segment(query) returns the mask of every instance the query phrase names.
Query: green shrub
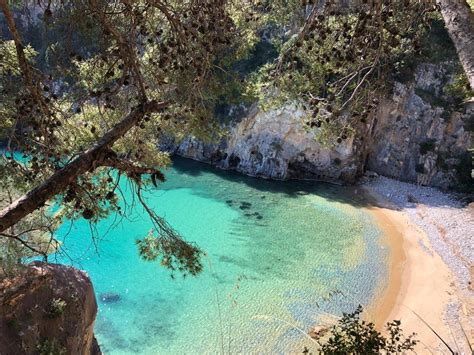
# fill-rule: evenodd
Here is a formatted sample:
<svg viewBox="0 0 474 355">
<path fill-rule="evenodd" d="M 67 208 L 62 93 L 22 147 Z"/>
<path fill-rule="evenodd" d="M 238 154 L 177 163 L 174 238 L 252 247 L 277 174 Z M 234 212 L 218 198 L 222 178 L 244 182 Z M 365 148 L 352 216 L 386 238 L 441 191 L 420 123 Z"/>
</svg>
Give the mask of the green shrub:
<svg viewBox="0 0 474 355">
<path fill-rule="evenodd" d="M 20 325 L 17 319 L 13 318 L 9 318 L 11 319 L 7 319 L 6 322 L 7 327 L 11 329 L 16 331 L 20 330 Z"/>
<path fill-rule="evenodd" d="M 466 75 L 461 66 L 456 72 L 453 82 L 444 86 L 443 90 L 445 95 L 447 95 L 452 102 L 456 105 L 460 105 L 462 102 L 471 97 L 471 92 L 469 83 Z"/>
<path fill-rule="evenodd" d="M 375 329 L 374 323 L 361 320 L 362 306 L 359 305 L 357 309 L 352 313 L 344 313 L 342 318 L 338 322 L 331 330 L 331 336 L 325 343 L 321 344 L 321 353 L 328 354 L 368 354 L 391 353 L 403 353 L 407 351 L 413 350 L 418 341 L 414 339 L 415 333 L 405 337 L 400 326 L 401 322 L 397 320 L 387 323 L 386 327 L 388 335 L 385 336 Z"/>
<path fill-rule="evenodd" d="M 66 354 L 66 352 L 64 348 L 59 345 L 55 339 L 51 340 L 47 339 L 44 339 L 41 343 L 37 345 L 37 354 L 42 355 L 62 355 Z"/>
<path fill-rule="evenodd" d="M 446 29 L 444 22 L 440 15 L 436 15 L 431 22 L 429 29 L 422 40 L 421 44 L 423 49 L 421 61 L 435 63 L 458 58 L 457 57 L 456 50 L 447 30 Z"/>
<path fill-rule="evenodd" d="M 424 101 L 434 107 L 441 107 L 448 111 L 453 109 L 453 105 L 451 101 L 446 100 L 439 95 L 437 95 L 433 92 L 419 88 L 415 88 L 415 94 L 422 98 L 423 100 Z"/>
<path fill-rule="evenodd" d="M 473 150 L 468 151 L 461 155 L 460 160 L 456 167 L 457 177 L 458 181 L 458 185 L 456 186 L 457 190 L 470 193 L 474 193 L 473 162 Z"/>
<path fill-rule="evenodd" d="M 425 173 L 424 166 L 424 164 L 417 164 L 415 167 L 415 171 L 418 173 L 423 174 Z"/>
<path fill-rule="evenodd" d="M 51 301 L 51 302 L 49 306 L 48 315 L 49 318 L 54 318 L 58 317 L 63 314 L 65 309 L 67 305 L 66 301 L 65 301 L 60 298 L 56 298 Z"/>
<path fill-rule="evenodd" d="M 440 169 L 444 171 L 446 171 L 450 168 L 449 167 L 443 154 L 438 154 L 437 160 L 436 162 L 436 166 Z"/>
<path fill-rule="evenodd" d="M 474 132 L 474 115 L 470 115 L 464 122 L 464 129 L 469 132 Z"/>
</svg>

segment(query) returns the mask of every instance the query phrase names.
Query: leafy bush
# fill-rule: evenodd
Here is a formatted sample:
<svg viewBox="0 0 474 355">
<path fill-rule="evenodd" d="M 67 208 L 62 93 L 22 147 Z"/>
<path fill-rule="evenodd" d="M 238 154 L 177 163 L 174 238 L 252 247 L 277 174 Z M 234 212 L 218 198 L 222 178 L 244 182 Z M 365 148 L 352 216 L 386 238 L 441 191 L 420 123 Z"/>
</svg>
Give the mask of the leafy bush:
<svg viewBox="0 0 474 355">
<path fill-rule="evenodd" d="M 415 169 L 416 172 L 420 174 L 424 174 L 425 173 L 424 164 L 416 164 Z"/>
<path fill-rule="evenodd" d="M 386 327 L 388 335 L 385 336 L 375 329 L 374 323 L 361 320 L 362 306 L 359 305 L 357 309 L 352 313 L 344 313 L 342 318 L 338 322 L 331 330 L 331 336 L 325 343 L 321 344 L 321 352 L 325 354 L 367 354 L 390 353 L 402 353 L 411 350 L 413 350 L 418 341 L 414 339 L 415 333 L 405 337 L 400 327 L 401 322 L 397 320 L 387 323 Z"/>
<path fill-rule="evenodd" d="M 446 158 L 444 154 L 440 153 L 441 154 L 438 154 L 436 162 L 436 166 L 440 169 L 444 171 L 447 171 L 449 168 L 449 166 L 447 162 L 446 163 Z"/>
<path fill-rule="evenodd" d="M 65 301 L 60 298 L 56 298 L 51 301 L 51 302 L 49 306 L 48 317 L 51 318 L 55 318 L 61 316 L 64 312 L 65 309 L 67 305 L 66 301 Z"/>
<path fill-rule="evenodd" d="M 473 193 L 474 191 L 474 164 L 473 157 L 474 151 L 470 150 L 461 155 L 458 163 L 456 167 L 456 170 L 458 182 L 456 189 L 462 192 Z"/>
<path fill-rule="evenodd" d="M 41 343 L 37 345 L 37 353 L 40 355 L 65 355 L 66 353 L 65 349 L 58 344 L 56 340 L 56 339 L 51 340 L 47 339 L 44 339 Z"/>
<path fill-rule="evenodd" d="M 462 67 L 458 68 L 455 76 L 453 82 L 448 84 L 444 86 L 443 90 L 445 94 L 449 96 L 449 97 L 456 105 L 460 105 L 463 101 L 469 99 L 471 96 L 471 92 L 468 80 L 466 75 L 462 69 Z"/>
</svg>

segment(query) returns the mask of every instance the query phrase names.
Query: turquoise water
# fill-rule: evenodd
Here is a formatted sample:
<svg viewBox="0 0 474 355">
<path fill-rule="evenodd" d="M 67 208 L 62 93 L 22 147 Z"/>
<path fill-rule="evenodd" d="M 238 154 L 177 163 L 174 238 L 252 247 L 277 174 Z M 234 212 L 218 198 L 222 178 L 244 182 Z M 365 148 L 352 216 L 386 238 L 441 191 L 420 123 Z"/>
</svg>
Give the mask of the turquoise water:
<svg viewBox="0 0 474 355">
<path fill-rule="evenodd" d="M 370 216 L 361 210 L 345 188 L 307 182 L 278 182 L 255 179 L 217 170 L 193 161 L 178 159 L 166 173 L 167 181 L 149 196 L 150 205 L 189 241 L 193 241 L 206 251 L 204 271 L 197 277 L 171 279 L 169 273 L 156 263 L 140 261 L 134 241 L 148 233 L 152 226 L 141 209 L 135 208 L 130 219 L 119 222 L 112 217 L 96 226 L 100 240 L 91 241 L 91 228 L 85 221 L 64 224 L 60 231 L 65 237 L 64 249 L 67 255 L 58 259 L 87 270 L 94 284 L 99 306 L 95 332 L 104 354 L 189 354 L 212 353 L 276 353 L 299 352 L 311 343 L 295 326 L 305 331 L 329 314 L 340 315 L 342 311 L 351 311 L 359 303 L 366 305 L 373 301 L 384 277 L 386 253 L 379 242 L 380 234 Z M 104 302 L 99 295 L 104 293 L 116 293 L 121 298 L 115 302 Z"/>
</svg>

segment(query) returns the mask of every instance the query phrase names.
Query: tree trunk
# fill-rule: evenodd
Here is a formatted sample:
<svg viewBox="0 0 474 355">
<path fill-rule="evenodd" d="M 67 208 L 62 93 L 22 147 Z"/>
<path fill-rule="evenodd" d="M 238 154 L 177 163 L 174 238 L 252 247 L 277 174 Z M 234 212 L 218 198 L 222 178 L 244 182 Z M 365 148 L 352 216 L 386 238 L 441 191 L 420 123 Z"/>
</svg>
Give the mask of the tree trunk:
<svg viewBox="0 0 474 355">
<path fill-rule="evenodd" d="M 135 109 L 120 122 L 110 130 L 98 141 L 96 145 L 83 153 L 66 166 L 59 170 L 43 183 L 12 203 L 0 212 L 0 233 L 6 230 L 37 209 L 41 207 L 49 200 L 66 189 L 77 177 L 102 165 L 113 144 L 139 122 L 142 117 L 147 113 L 156 112 L 166 107 L 168 103 L 158 103 L 153 100 L 142 105 Z"/>
<path fill-rule="evenodd" d="M 461 63 L 467 75 L 471 88 L 474 94 L 474 14 L 470 7 L 465 0 L 437 0 L 438 4 L 440 5 L 441 11 L 446 27 L 455 46 Z"/>
</svg>

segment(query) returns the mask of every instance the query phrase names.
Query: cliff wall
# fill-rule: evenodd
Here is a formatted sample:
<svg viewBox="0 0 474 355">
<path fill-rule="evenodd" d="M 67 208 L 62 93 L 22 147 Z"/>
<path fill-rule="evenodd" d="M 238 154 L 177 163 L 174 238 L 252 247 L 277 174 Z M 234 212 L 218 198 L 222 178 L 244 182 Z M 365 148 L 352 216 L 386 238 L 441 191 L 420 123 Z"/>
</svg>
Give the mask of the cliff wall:
<svg viewBox="0 0 474 355">
<path fill-rule="evenodd" d="M 178 155 L 210 163 L 225 169 L 233 169 L 248 175 L 279 179 L 301 178 L 344 183 L 353 183 L 367 169 L 399 180 L 444 188 L 450 188 L 470 182 L 470 157 L 469 149 L 472 139 L 472 128 L 474 124 L 474 109 L 468 105 L 453 104 L 445 88 L 455 80 L 452 62 L 436 64 L 420 64 L 409 81 L 394 83 L 392 92 L 382 101 L 371 123 L 357 133 L 355 137 L 329 147 L 319 144 L 314 131 L 305 130 L 302 120 L 304 112 L 291 105 L 264 112 L 255 106 L 249 109 L 246 116 L 230 125 L 228 136 L 219 142 L 205 144 L 192 136 L 177 144 L 163 144 L 164 148 Z"/>
<path fill-rule="evenodd" d="M 335 147 L 328 148 L 320 144 L 315 138 L 315 133 L 305 129 L 302 120 L 303 112 L 295 107 L 289 105 L 281 109 L 264 112 L 255 107 L 251 108 L 245 118 L 230 128 L 229 135 L 219 143 L 206 144 L 192 137 L 186 139 L 173 149 L 176 154 L 198 160 L 211 163 L 221 168 L 235 170 L 253 176 L 266 177 L 276 179 L 302 178 L 344 182 L 354 180 L 357 174 L 357 170 L 359 165 L 353 140 L 349 139 Z"/>
<path fill-rule="evenodd" d="M 404 181 L 444 188 L 454 187 L 458 184 L 468 183 L 471 160 L 469 150 L 472 140 L 472 127 L 474 123 L 474 108 L 470 105 L 453 106 L 450 102 L 452 98 L 444 90 L 454 79 L 450 69 L 450 63 L 442 64 L 423 64 L 417 67 L 413 81 L 406 83 L 395 83 L 392 95 L 386 98 L 379 108 L 368 154 L 367 168 L 385 176 Z"/>
</svg>

